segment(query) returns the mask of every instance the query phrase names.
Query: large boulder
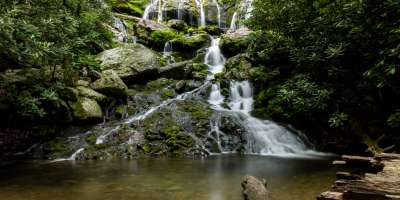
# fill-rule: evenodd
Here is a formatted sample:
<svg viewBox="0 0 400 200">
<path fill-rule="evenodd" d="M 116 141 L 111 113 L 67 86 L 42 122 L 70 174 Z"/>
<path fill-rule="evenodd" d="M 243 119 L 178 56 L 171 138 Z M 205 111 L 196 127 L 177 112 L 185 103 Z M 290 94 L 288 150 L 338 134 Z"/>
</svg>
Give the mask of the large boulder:
<svg viewBox="0 0 400 200">
<path fill-rule="evenodd" d="M 75 102 L 69 102 L 69 104 L 72 109 L 74 118 L 78 121 L 100 121 L 103 119 L 103 115 L 102 110 L 98 103 L 95 100 L 84 97 L 79 97 L 77 101 Z"/>
<path fill-rule="evenodd" d="M 250 43 L 249 39 L 252 32 L 248 29 L 244 28 L 240 28 L 242 29 L 239 29 L 234 32 L 229 32 L 221 36 L 220 47 L 225 56 L 230 57 L 246 51 L 247 50 Z"/>
<path fill-rule="evenodd" d="M 189 35 L 177 38 L 171 41 L 174 50 L 181 51 L 188 53 L 193 53 L 197 51 L 199 49 L 204 48 L 210 46 L 211 40 L 210 36 L 206 33 L 196 33 L 192 35 Z"/>
<path fill-rule="evenodd" d="M 193 63 L 189 61 L 183 61 L 185 62 L 174 63 L 161 68 L 160 69 L 160 75 L 164 77 L 169 78 L 180 80 L 187 79 L 191 77 L 191 75 L 193 67 Z"/>
<path fill-rule="evenodd" d="M 97 80 L 90 85 L 90 87 L 99 92 L 106 95 L 114 97 L 119 97 L 123 98 L 127 96 L 127 89 L 128 89 L 124 82 L 121 80 L 117 73 L 113 70 L 104 70 L 102 74 L 100 79 Z"/>
<path fill-rule="evenodd" d="M 7 70 L 3 73 L 0 76 L 0 80 L 2 83 L 20 85 L 27 85 L 31 84 L 36 80 L 43 78 L 42 70 L 41 69 L 33 68 L 25 68 L 23 69 L 11 69 Z"/>
<path fill-rule="evenodd" d="M 251 74 L 252 62 L 251 64 L 250 59 L 247 55 L 243 54 L 239 54 L 235 56 L 228 59 L 225 66 L 224 72 L 223 74 L 224 78 L 231 80 L 231 79 L 238 80 L 247 80 L 251 79 Z"/>
<path fill-rule="evenodd" d="M 90 88 L 81 86 L 80 86 L 76 87 L 76 88 L 79 93 L 79 96 L 88 98 L 96 100 L 98 102 L 103 102 L 105 101 L 107 97 L 105 95 L 101 94 Z"/>
<path fill-rule="evenodd" d="M 252 176 L 245 176 L 242 181 L 242 192 L 244 199 L 245 200 L 268 200 L 269 198 L 268 192 L 266 186 L 265 181 L 263 182 Z"/>
<path fill-rule="evenodd" d="M 156 52 L 153 51 L 140 44 L 132 44 L 126 45 L 105 51 L 98 55 L 98 59 L 101 63 L 101 66 L 103 70 L 113 69 L 120 78 L 127 84 L 146 81 L 153 79 L 158 75 L 158 69 L 160 66 L 160 59 Z"/>
</svg>

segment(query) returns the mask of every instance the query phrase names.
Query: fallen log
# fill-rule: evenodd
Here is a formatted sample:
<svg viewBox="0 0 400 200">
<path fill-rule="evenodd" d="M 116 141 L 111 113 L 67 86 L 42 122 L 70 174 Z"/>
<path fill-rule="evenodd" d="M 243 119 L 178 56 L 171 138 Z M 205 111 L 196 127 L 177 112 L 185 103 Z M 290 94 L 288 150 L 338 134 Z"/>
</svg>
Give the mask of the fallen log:
<svg viewBox="0 0 400 200">
<path fill-rule="evenodd" d="M 337 179 L 331 190 L 318 195 L 317 200 L 396 200 L 400 199 L 400 154 L 379 154 L 374 157 L 344 156 L 342 158 L 346 165 L 353 167 L 358 167 L 359 169 L 356 173 L 352 172 L 339 172 L 335 175 Z"/>
</svg>

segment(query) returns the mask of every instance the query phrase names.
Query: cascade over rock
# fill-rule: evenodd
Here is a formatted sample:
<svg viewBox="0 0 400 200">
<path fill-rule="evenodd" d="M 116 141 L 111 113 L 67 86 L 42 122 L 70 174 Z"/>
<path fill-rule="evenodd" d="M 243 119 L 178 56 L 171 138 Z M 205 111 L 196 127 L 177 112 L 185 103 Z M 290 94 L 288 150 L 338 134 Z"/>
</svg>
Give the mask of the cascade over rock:
<svg viewBox="0 0 400 200">
<path fill-rule="evenodd" d="M 160 58 L 157 53 L 139 44 L 134 44 L 130 45 L 126 45 L 116 48 L 105 51 L 98 55 L 98 59 L 101 63 L 102 70 L 110 69 L 114 70 L 123 81 L 127 84 L 143 81 L 150 80 L 157 76 L 160 65 Z"/>
</svg>

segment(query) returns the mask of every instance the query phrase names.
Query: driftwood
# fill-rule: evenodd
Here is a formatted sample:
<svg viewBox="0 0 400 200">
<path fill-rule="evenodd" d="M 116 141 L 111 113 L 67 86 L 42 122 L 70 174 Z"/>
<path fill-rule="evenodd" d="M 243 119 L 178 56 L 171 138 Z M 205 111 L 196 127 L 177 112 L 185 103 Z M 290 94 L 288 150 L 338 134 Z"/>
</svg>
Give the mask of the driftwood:
<svg viewBox="0 0 400 200">
<path fill-rule="evenodd" d="M 317 197 L 317 200 L 400 200 L 400 154 L 379 154 L 374 157 L 342 156 L 343 162 L 334 162 L 337 164 L 341 164 L 345 163 L 347 166 L 359 168 L 359 171 L 350 173 L 348 172 L 339 172 L 336 174 L 337 180 L 330 191 L 324 192 Z"/>
</svg>

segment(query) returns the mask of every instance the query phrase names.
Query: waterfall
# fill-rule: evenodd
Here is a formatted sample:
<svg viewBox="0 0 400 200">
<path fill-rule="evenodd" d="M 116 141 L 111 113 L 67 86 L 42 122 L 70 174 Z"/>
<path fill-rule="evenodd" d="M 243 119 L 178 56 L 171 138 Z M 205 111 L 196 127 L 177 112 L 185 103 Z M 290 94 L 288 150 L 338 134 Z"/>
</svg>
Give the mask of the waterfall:
<svg viewBox="0 0 400 200">
<path fill-rule="evenodd" d="M 224 56 L 223 56 L 219 47 L 219 38 L 217 39 L 211 37 L 211 46 L 209 47 L 205 56 L 204 63 L 205 64 L 208 66 L 209 70 L 213 75 L 222 72 L 224 67 L 225 61 L 226 60 Z"/>
<path fill-rule="evenodd" d="M 237 16 L 238 14 L 239 13 L 235 12 L 232 17 L 231 23 L 230 26 L 230 30 L 232 31 L 236 31 L 237 27 L 236 25 L 237 21 Z"/>
<path fill-rule="evenodd" d="M 175 61 L 174 57 L 172 55 L 172 46 L 171 42 L 167 41 L 164 46 L 163 55 L 163 56 L 167 61 L 168 64 L 174 63 Z"/>
<path fill-rule="evenodd" d="M 220 6 L 217 0 L 214 0 L 214 4 L 216 5 L 217 9 L 217 14 L 218 16 L 217 15 L 218 24 L 218 28 L 221 28 L 221 13 Z"/>
<path fill-rule="evenodd" d="M 303 141 L 296 135 L 292 133 L 285 128 L 271 121 L 264 121 L 251 116 L 254 101 L 252 87 L 249 81 L 231 81 L 230 86 L 230 95 L 228 100 L 221 94 L 220 84 L 216 83 L 212 84 L 208 102 L 212 105 L 215 110 L 229 113 L 233 116 L 237 118 L 241 125 L 246 131 L 248 133 L 246 146 L 245 150 L 247 154 L 271 155 L 288 156 L 307 155 L 315 153 L 307 148 Z M 209 67 L 209 70 L 212 75 L 208 77 L 208 80 L 212 80 L 215 74 L 220 73 L 223 71 L 225 60 L 218 45 L 219 39 L 212 38 L 211 45 L 208 49 L 203 62 Z M 223 133 L 219 130 L 218 123 L 212 119 L 210 123 L 211 130 L 209 134 L 214 133 L 212 137 L 217 143 L 222 153 L 223 151 L 219 139 Z M 229 109 L 223 108 L 221 105 L 226 99 L 228 102 Z"/>
<path fill-rule="evenodd" d="M 195 0 L 195 2 L 198 8 L 199 8 L 200 18 L 200 26 L 206 26 L 206 22 L 204 9 L 203 0 Z"/>
<path fill-rule="evenodd" d="M 81 148 L 79 149 L 73 153 L 70 157 L 66 158 L 61 158 L 53 160 L 50 162 L 55 162 L 68 161 L 72 161 L 76 160 L 76 158 L 80 153 L 84 151 L 84 148 Z"/>
<path fill-rule="evenodd" d="M 253 108 L 253 94 L 251 84 L 247 81 L 232 81 L 230 87 L 230 101 L 228 104 L 232 112 L 236 112 L 241 114 L 241 120 L 242 126 L 244 126 L 249 133 L 246 146 L 246 153 L 252 154 L 271 155 L 276 155 L 305 154 L 309 153 L 306 146 L 299 137 L 293 134 L 283 127 L 271 121 L 265 121 L 252 117 L 250 114 Z"/>
<path fill-rule="evenodd" d="M 146 20 L 150 20 L 150 13 L 155 11 L 159 2 L 159 0 L 151 0 L 150 4 L 146 7 L 144 13 L 142 17 L 142 19 Z"/>
<path fill-rule="evenodd" d="M 167 2 L 162 0 L 160 0 L 160 2 L 158 8 L 158 20 L 157 20 L 159 23 L 163 21 L 164 19 L 163 13 L 165 6 Z"/>
<path fill-rule="evenodd" d="M 182 11 L 184 8 L 184 6 L 185 0 L 179 0 L 177 13 L 177 17 L 179 20 L 183 20 L 183 16 Z"/>
</svg>

